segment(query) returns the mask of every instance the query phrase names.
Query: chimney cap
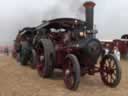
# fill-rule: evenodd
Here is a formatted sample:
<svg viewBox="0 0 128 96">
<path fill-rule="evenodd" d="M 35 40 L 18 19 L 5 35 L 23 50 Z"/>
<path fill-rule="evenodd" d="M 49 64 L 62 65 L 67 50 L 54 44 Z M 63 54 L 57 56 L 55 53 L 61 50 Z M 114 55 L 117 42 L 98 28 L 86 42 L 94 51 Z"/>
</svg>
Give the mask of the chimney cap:
<svg viewBox="0 0 128 96">
<path fill-rule="evenodd" d="M 87 8 L 93 8 L 96 4 L 95 3 L 91 1 L 88 1 L 84 3 L 83 6 Z"/>
</svg>

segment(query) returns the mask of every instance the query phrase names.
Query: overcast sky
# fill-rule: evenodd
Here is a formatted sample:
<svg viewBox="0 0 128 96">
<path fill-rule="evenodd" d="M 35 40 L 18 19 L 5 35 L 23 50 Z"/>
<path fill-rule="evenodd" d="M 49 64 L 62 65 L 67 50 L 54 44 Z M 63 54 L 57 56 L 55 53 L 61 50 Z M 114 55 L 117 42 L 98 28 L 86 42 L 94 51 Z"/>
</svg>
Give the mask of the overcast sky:
<svg viewBox="0 0 128 96">
<path fill-rule="evenodd" d="M 35 26 L 40 24 L 42 20 L 49 19 L 51 19 L 61 17 L 73 17 L 78 18 L 83 20 L 85 19 L 84 14 L 84 10 L 82 6 L 83 2 L 88 1 L 86 0 L 0 0 L 0 44 L 12 44 L 13 40 L 14 40 L 16 35 L 18 31 L 24 27 L 29 26 Z M 94 21 L 96 25 L 99 32 L 97 35 L 98 38 L 103 39 L 109 39 L 120 38 L 121 35 L 127 33 L 128 25 L 128 0 L 91 0 L 94 1 L 96 3 Z"/>
</svg>

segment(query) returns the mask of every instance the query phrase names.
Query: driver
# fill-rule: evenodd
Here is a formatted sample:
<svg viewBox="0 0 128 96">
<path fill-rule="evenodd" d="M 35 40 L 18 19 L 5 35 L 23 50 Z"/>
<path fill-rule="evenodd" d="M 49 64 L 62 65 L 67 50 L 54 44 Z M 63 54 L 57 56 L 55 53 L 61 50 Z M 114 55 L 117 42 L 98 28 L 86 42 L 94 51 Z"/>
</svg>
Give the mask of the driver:
<svg viewBox="0 0 128 96">
<path fill-rule="evenodd" d="M 70 32 L 66 32 L 64 36 L 64 42 L 66 45 L 69 41 L 70 43 L 71 38 L 70 40 L 71 36 L 71 32 L 69 31 Z"/>
</svg>

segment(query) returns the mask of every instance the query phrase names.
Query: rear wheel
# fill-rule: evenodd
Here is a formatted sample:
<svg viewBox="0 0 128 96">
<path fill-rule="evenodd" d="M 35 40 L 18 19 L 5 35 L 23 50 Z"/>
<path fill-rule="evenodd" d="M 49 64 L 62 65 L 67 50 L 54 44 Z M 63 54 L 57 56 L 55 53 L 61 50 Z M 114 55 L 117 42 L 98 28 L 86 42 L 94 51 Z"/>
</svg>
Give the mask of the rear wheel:
<svg viewBox="0 0 128 96">
<path fill-rule="evenodd" d="M 128 61 L 128 51 L 127 49 L 126 58 Z"/>
<path fill-rule="evenodd" d="M 27 65 L 28 61 L 29 57 L 28 59 L 29 50 L 27 49 L 29 49 L 28 44 L 25 40 L 23 44 L 22 44 L 19 56 L 19 60 L 22 66 L 23 65 Z"/>
<path fill-rule="evenodd" d="M 30 67 L 33 69 L 37 68 L 36 67 L 37 62 L 37 58 L 36 53 L 34 49 L 33 48 L 31 52 L 30 63 Z"/>
<path fill-rule="evenodd" d="M 76 56 L 72 54 L 68 54 L 65 59 L 64 68 L 64 82 L 67 88 L 71 90 L 76 90 L 78 88 L 80 81 L 80 67 L 79 62 Z"/>
<path fill-rule="evenodd" d="M 102 61 L 101 62 L 101 73 L 100 71 L 101 75 L 101 78 L 105 85 L 109 86 L 110 87 L 115 87 L 120 83 L 121 77 L 121 70 L 119 62 L 115 56 L 111 54 L 106 55 L 104 56 Z"/>
<path fill-rule="evenodd" d="M 55 52 L 54 47 L 51 41 L 52 40 L 46 39 L 41 39 L 41 40 L 38 45 L 37 48 L 37 53 L 38 57 L 37 55 L 38 59 L 37 70 L 40 76 L 43 77 L 50 77 L 52 75 L 54 67 L 54 62 L 55 64 L 54 60 L 55 62 Z"/>
</svg>

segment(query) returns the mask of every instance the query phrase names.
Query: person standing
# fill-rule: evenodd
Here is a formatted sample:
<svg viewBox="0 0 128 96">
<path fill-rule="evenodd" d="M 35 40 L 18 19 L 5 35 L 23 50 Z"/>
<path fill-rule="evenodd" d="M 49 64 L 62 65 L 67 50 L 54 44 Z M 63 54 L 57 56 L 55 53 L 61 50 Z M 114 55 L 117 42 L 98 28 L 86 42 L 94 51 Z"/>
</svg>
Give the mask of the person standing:
<svg viewBox="0 0 128 96">
<path fill-rule="evenodd" d="M 110 50 L 109 49 L 109 44 L 106 44 L 104 49 L 105 51 L 105 55 L 109 54 Z"/>
<path fill-rule="evenodd" d="M 120 61 L 120 52 L 118 48 L 118 47 L 115 46 L 113 52 L 114 50 L 114 55 L 116 56 L 119 61 Z"/>
<path fill-rule="evenodd" d="M 8 57 L 9 53 L 9 50 L 7 46 L 4 50 L 4 52 Z"/>
</svg>

